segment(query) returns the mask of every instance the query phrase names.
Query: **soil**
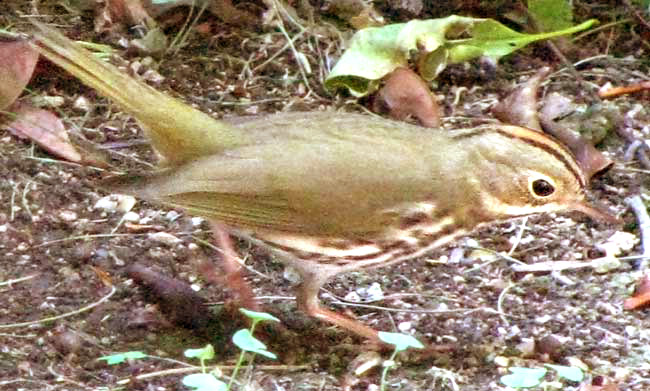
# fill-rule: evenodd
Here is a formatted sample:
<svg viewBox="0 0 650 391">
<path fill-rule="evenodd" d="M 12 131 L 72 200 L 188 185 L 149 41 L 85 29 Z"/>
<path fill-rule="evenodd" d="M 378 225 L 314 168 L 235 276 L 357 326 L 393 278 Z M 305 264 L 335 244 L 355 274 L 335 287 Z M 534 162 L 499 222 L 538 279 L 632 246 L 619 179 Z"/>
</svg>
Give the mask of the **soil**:
<svg viewBox="0 0 650 391">
<path fill-rule="evenodd" d="M 586 113 L 580 121 L 601 123 L 599 114 L 614 111 L 624 120 L 614 123 L 598 147 L 617 162 L 609 172 L 592 180 L 590 197 L 622 219 L 621 225 L 599 223 L 579 215 L 543 215 L 492 225 L 420 259 L 376 270 L 347 273 L 328 283 L 320 296 L 324 304 L 377 329 L 409 333 L 431 346 L 448 346 L 446 350 L 401 354 L 387 378 L 388 390 L 506 390 L 500 379 L 512 366 L 538 368 L 547 363 L 582 367 L 587 377 L 581 382 L 569 382 L 549 373 L 545 379 L 561 381 L 548 389 L 596 390 L 602 380 L 615 384 L 607 390 L 645 390 L 650 388 L 650 321 L 647 310 L 624 311 L 622 301 L 631 296 L 642 273 L 635 260 L 621 259 L 611 267 L 584 267 L 562 271 L 516 272 L 514 259 L 527 265 L 553 261 L 589 261 L 606 256 L 603 245 L 617 232 L 638 240 L 614 255 L 624 257 L 642 253 L 635 215 L 625 206 L 624 198 L 644 191 L 649 168 L 623 159 L 628 143 L 614 131 L 623 125 L 641 139 L 649 137 L 647 96 L 638 93 L 595 105 L 590 91 L 609 82 L 618 85 L 648 79 L 648 42 L 631 27 L 644 28 L 629 21 L 568 45 L 570 58 L 585 60 L 578 68 L 582 82 L 564 67 L 544 44 L 533 45 L 501 60 L 496 67 L 478 62 L 450 67 L 435 81 L 448 128 L 469 118 L 490 117 L 490 107 L 544 64 L 557 68 L 544 85 L 540 94 L 561 93 Z M 73 137 L 99 148 L 111 164 L 109 169 L 68 163 L 5 131 L 0 138 L 0 293 L 0 389 L 20 390 L 178 390 L 189 364 L 199 364 L 183 355 L 184 350 L 212 343 L 218 353 L 213 361 L 227 375 L 239 356 L 229 337 L 245 323 L 232 307 L 233 294 L 223 285 L 204 281 L 199 264 L 218 264 L 220 256 L 213 246 L 208 222 L 185 213 L 138 201 L 131 211 L 138 218 L 123 222 L 124 211 L 98 208 L 97 202 L 108 195 L 96 185 L 108 172 L 150 170 L 156 158 L 133 119 L 55 66 L 41 65 L 23 100 L 42 96 L 62 98 L 64 103 L 55 109 L 69 128 Z M 362 111 L 361 101 L 324 91 L 322 79 L 342 51 L 341 31 L 347 37 L 352 28 L 319 15 L 294 44 L 313 68 L 305 80 L 283 34 L 269 24 L 254 27 L 220 24 L 211 14 L 202 17 L 219 31 L 208 37 L 193 33 L 179 52 L 150 61 L 133 49 L 119 52 L 127 65 L 142 64 L 139 73 L 149 70 L 162 77 L 155 87 L 179 97 L 218 118 L 334 107 L 343 111 Z M 390 354 L 372 351 L 362 340 L 297 312 L 293 298 L 296 279 L 280 261 L 244 242 L 236 245 L 248 269 L 245 276 L 265 310 L 281 319 L 281 326 L 260 326 L 258 335 L 279 358 L 271 360 L 258 355 L 254 364 L 239 372 L 237 390 L 377 390 L 380 382 L 381 365 L 355 375 L 354 366 Z M 189 284 L 209 306 L 171 306 L 134 281 L 128 267 L 136 263 L 158 274 L 153 279 Z M 137 33 L 93 33 L 93 14 L 71 15 L 55 4 L 39 12 L 57 16 L 43 19 L 58 23 L 69 37 L 115 45 L 120 37 L 134 38 Z M 15 12 L 27 5 L 10 1 L 1 23 L 27 32 L 30 25 Z M 141 351 L 151 357 L 110 365 L 97 358 L 126 351 Z M 360 304 L 344 299 L 379 286 L 383 296 Z M 588 8 L 604 23 L 626 11 L 612 5 L 606 10 Z M 208 321 L 182 324 L 188 314 Z M 290 36 L 298 35 L 297 26 L 286 24 Z M 168 36 L 176 33 L 180 23 L 168 28 Z M 47 318 L 80 311 L 55 321 Z"/>
</svg>

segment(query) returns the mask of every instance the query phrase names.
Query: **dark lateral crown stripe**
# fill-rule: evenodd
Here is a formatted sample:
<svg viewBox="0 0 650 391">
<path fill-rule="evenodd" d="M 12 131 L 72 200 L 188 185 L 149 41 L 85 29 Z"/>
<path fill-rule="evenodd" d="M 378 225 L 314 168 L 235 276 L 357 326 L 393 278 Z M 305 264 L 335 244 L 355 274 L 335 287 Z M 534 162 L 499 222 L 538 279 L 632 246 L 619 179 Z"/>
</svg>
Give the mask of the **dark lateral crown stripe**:
<svg viewBox="0 0 650 391">
<path fill-rule="evenodd" d="M 548 135 L 532 129 L 522 127 L 506 125 L 496 125 L 492 126 L 483 126 L 478 128 L 471 132 L 458 134 L 456 138 L 467 138 L 476 136 L 491 131 L 510 138 L 521 140 L 541 149 L 557 158 L 574 176 L 577 180 L 582 188 L 586 187 L 586 183 L 583 172 L 576 162 L 574 156 L 566 146 Z"/>
</svg>

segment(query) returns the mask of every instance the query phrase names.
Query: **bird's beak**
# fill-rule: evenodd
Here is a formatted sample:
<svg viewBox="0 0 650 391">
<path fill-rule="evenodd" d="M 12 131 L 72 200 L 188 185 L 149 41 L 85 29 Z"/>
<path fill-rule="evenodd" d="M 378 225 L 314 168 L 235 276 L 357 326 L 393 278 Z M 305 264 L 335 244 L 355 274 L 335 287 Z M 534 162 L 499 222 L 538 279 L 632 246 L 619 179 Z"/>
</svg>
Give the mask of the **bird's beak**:
<svg viewBox="0 0 650 391">
<path fill-rule="evenodd" d="M 607 223 L 617 224 L 621 224 L 622 220 L 617 217 L 613 215 L 608 211 L 602 208 L 592 205 L 585 201 L 574 203 L 572 210 L 580 212 L 586 215 L 595 220 Z"/>
</svg>

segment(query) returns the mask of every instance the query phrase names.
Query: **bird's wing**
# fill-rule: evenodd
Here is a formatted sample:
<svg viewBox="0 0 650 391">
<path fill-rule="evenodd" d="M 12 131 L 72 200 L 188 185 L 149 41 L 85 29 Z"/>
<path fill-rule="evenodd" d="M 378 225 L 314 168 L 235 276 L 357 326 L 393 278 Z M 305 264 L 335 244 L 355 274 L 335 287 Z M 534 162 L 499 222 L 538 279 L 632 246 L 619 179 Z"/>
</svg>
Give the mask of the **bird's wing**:
<svg viewBox="0 0 650 391">
<path fill-rule="evenodd" d="M 114 180 L 111 187 L 116 191 L 135 195 L 145 199 L 184 208 L 195 214 L 220 221 L 232 226 L 308 234 L 347 235 L 363 235 L 383 229 L 395 219 L 394 211 L 406 202 L 431 199 L 434 173 L 421 156 L 421 143 L 407 143 L 389 136 L 379 141 L 374 136 L 363 142 L 358 133 L 350 139 L 345 137 L 335 138 L 315 134 L 306 139 L 268 138 L 256 144 L 230 150 L 225 153 L 205 157 L 170 171 L 137 180 L 122 179 Z M 410 150 L 413 145 L 419 146 L 414 150 Z"/>
</svg>

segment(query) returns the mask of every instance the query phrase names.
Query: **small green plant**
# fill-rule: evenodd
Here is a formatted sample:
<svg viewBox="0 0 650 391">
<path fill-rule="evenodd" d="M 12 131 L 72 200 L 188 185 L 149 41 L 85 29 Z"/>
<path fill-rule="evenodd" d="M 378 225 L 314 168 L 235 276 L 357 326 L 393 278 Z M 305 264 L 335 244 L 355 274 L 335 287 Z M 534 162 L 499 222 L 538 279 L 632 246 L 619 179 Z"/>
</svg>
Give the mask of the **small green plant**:
<svg viewBox="0 0 650 391">
<path fill-rule="evenodd" d="M 548 371 L 547 368 L 537 368 L 511 367 L 509 369 L 512 373 L 501 377 L 501 382 L 507 386 L 514 388 L 529 388 L 542 385 L 545 390 L 554 383 L 548 383 L 541 381 Z M 572 366 L 565 366 L 545 364 L 545 366 L 555 371 L 559 380 L 564 379 L 574 382 L 581 382 L 584 378 L 584 373 L 580 368 Z"/>
<path fill-rule="evenodd" d="M 409 335 L 399 333 L 379 332 L 378 335 L 380 340 L 388 344 L 395 346 L 395 349 L 389 359 L 383 363 L 384 368 L 382 372 L 381 380 L 380 391 L 385 391 L 386 377 L 389 369 L 395 366 L 395 358 L 398 353 L 411 348 L 421 349 L 425 346 L 415 338 Z"/>
<path fill-rule="evenodd" d="M 215 354 L 213 346 L 208 344 L 202 348 L 192 349 L 188 349 L 184 351 L 184 355 L 189 358 L 195 358 L 200 360 L 201 368 L 201 373 L 190 374 L 182 378 L 182 383 L 186 386 L 191 388 L 195 391 L 228 391 L 230 390 L 239 370 L 243 363 L 247 351 L 253 354 L 247 365 L 251 366 L 255 355 L 259 354 L 272 359 L 276 358 L 275 354 L 267 350 L 265 344 L 252 336 L 258 323 L 262 321 L 272 321 L 279 322 L 279 319 L 267 313 L 252 311 L 244 309 L 239 310 L 252 321 L 250 329 L 242 329 L 238 331 L 233 335 L 232 340 L 235 345 L 239 347 L 242 351 L 228 383 L 219 380 L 222 376 L 221 371 L 217 368 L 208 372 L 205 362 L 214 358 Z M 131 360 L 154 357 L 145 354 L 139 351 L 129 351 L 101 357 L 98 360 L 105 360 L 108 365 L 114 365 L 122 363 L 128 360 Z"/>
<path fill-rule="evenodd" d="M 106 356 L 99 357 L 98 360 L 105 360 L 108 365 L 114 365 L 119 364 L 128 360 L 132 360 L 145 358 L 149 356 L 139 351 L 130 351 L 128 352 L 124 352 Z"/>
<path fill-rule="evenodd" d="M 235 345 L 241 349 L 239 357 L 227 384 L 219 380 L 220 373 L 211 372 L 207 374 L 204 362 L 214 357 L 214 348 L 209 344 L 201 349 L 189 349 L 185 351 L 186 357 L 197 358 L 201 361 L 202 373 L 189 375 L 183 378 L 183 384 L 194 389 L 196 391 L 229 391 L 244 361 L 244 359 L 247 351 L 253 354 L 248 363 L 249 367 L 252 363 L 256 353 L 272 359 L 276 358 L 275 354 L 267 350 L 265 344 L 254 337 L 253 334 L 258 323 L 262 321 L 272 321 L 279 322 L 279 319 L 267 313 L 253 311 L 241 308 L 240 311 L 252 321 L 250 329 L 243 329 L 239 330 L 233 335 L 232 340 Z"/>
<path fill-rule="evenodd" d="M 266 357 L 273 359 L 277 358 L 275 354 L 267 350 L 264 343 L 253 337 L 253 334 L 257 324 L 262 321 L 269 321 L 280 322 L 279 319 L 267 313 L 253 311 L 242 308 L 239 311 L 253 321 L 249 330 L 245 329 L 240 330 L 235 333 L 232 338 L 233 343 L 242 350 L 239 357 L 232 374 L 228 386 L 229 390 L 243 362 L 246 352 L 250 352 L 253 354 L 249 362 L 251 366 L 255 356 L 255 354 L 260 354 Z"/>
<path fill-rule="evenodd" d="M 206 372 L 205 360 L 213 359 L 215 354 L 213 346 L 208 343 L 205 347 L 196 349 L 188 349 L 184 351 L 184 355 L 189 358 L 199 358 L 201 365 L 201 373 L 186 375 L 182 380 L 183 384 L 197 391 L 223 391 L 228 390 L 228 385 L 217 378 L 221 375 L 219 372 Z"/>
</svg>

